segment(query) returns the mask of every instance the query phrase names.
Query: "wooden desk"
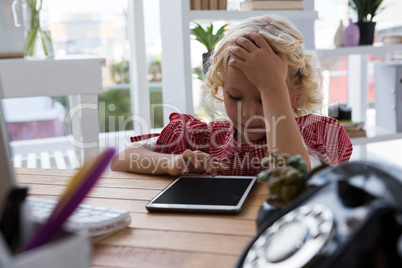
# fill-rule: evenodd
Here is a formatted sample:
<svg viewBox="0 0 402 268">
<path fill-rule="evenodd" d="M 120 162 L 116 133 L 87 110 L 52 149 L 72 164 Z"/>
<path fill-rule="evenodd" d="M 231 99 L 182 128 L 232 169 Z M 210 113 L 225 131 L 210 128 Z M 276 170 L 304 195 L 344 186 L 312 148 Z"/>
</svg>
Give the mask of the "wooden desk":
<svg viewBox="0 0 402 268">
<path fill-rule="evenodd" d="M 175 177 L 142 175 L 119 172 L 105 172 L 83 203 L 127 210 L 131 213 L 131 223 L 129 227 L 96 243 L 94 247 L 92 262 L 93 267 L 228 267 L 233 267 L 241 254 L 256 232 L 256 216 L 261 204 L 267 197 L 265 183 L 257 183 L 251 193 L 242 212 L 237 215 L 182 214 L 164 213 L 148 213 L 145 207 L 146 203 L 156 195 L 174 179 Z M 73 175 L 77 171 L 69 170 L 47 170 L 18 168 L 16 171 L 19 184 L 29 186 L 29 192 L 31 196 L 53 199 L 58 198 Z"/>
</svg>

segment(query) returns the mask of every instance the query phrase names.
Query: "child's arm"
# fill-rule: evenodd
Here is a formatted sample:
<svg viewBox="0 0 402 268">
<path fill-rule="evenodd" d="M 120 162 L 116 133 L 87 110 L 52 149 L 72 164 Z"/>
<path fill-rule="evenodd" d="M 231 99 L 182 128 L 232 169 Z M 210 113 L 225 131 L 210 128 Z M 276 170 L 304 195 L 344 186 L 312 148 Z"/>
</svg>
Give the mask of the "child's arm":
<svg viewBox="0 0 402 268">
<path fill-rule="evenodd" d="M 260 92 L 264 116 L 269 124 L 266 128 L 267 130 L 267 142 L 268 146 L 271 150 L 277 148 L 279 153 L 287 153 L 291 155 L 300 154 L 305 160 L 310 169 L 310 162 L 308 152 L 303 140 L 300 132 L 293 115 L 292 106 L 286 82 L 288 67 L 286 55 L 276 54 L 264 38 L 260 35 L 256 33 L 251 33 L 247 36 L 255 42 L 254 44 L 246 38 L 240 37 L 235 40 L 239 47 L 232 47 L 230 51 L 241 59 L 233 58 L 229 61 L 229 65 L 240 69 L 253 84 L 257 87 Z"/>
<path fill-rule="evenodd" d="M 122 151 L 113 158 L 111 168 L 114 171 L 125 171 L 146 174 L 167 174 L 175 176 L 185 173 L 199 174 L 204 173 L 209 174 L 212 176 L 216 176 L 218 172 L 223 172 L 227 170 L 228 166 L 224 164 L 215 161 L 211 155 L 198 151 L 185 150 L 181 155 L 157 153 L 159 152 L 150 151 L 139 145 L 133 145 Z"/>
</svg>

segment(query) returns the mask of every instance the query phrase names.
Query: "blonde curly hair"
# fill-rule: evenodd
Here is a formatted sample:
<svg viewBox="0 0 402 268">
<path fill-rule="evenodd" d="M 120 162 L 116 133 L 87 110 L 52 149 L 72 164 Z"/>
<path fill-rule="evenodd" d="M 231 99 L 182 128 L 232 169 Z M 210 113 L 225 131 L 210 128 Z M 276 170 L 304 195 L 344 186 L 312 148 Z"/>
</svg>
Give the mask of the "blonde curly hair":
<svg viewBox="0 0 402 268">
<path fill-rule="evenodd" d="M 322 102 L 322 95 L 319 89 L 322 80 L 319 68 L 313 68 L 314 56 L 306 54 L 302 51 L 304 44 L 302 34 L 295 28 L 291 22 L 281 17 L 274 15 L 266 15 L 264 16 L 249 18 L 242 23 L 227 31 L 224 37 L 219 43 L 215 49 L 210 61 L 211 65 L 205 77 L 205 85 L 209 90 L 210 97 L 214 98 L 215 100 L 222 101 L 222 89 L 228 61 L 232 55 L 229 51 L 229 47 L 237 45 L 233 40 L 236 37 L 246 37 L 246 33 L 255 32 L 264 37 L 275 53 L 281 53 L 286 55 L 288 60 L 288 75 L 286 81 L 291 98 L 299 96 L 299 100 L 297 105 L 294 109 L 295 116 L 301 116 L 318 111 Z"/>
</svg>

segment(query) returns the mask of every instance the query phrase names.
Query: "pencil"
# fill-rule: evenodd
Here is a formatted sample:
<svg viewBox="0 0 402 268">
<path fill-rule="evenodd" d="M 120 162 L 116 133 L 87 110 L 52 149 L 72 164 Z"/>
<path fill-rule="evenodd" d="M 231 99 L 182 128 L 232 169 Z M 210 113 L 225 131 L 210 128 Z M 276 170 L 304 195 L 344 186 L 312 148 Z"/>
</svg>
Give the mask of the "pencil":
<svg viewBox="0 0 402 268">
<path fill-rule="evenodd" d="M 70 197 L 61 208 L 60 212 L 57 207 L 57 205 L 50 216 L 44 224 L 40 226 L 33 236 L 28 242 L 22 251 L 27 251 L 47 243 L 53 236 L 55 234 L 60 231 L 64 223 L 82 201 L 94 185 L 115 154 L 115 148 L 108 148 L 94 159 L 84 163 L 83 169 L 85 168 L 86 172 L 78 172 L 71 182 L 76 185 L 80 185 L 80 187 L 72 187 L 73 191 L 74 192 L 68 191 L 64 193 Z M 64 200 L 63 196 L 59 201 Z"/>
</svg>

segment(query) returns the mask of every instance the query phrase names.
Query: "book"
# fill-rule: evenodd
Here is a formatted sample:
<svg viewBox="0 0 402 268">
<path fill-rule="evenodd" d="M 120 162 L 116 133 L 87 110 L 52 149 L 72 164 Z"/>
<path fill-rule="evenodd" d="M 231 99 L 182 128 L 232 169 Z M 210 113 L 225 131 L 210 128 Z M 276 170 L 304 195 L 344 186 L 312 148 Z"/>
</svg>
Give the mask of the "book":
<svg viewBox="0 0 402 268">
<path fill-rule="evenodd" d="M 194 2 L 194 10 L 201 10 L 202 8 L 202 0 L 193 0 Z"/>
<path fill-rule="evenodd" d="M 227 0 L 215 0 L 218 1 L 218 9 L 221 10 L 226 10 L 227 8 Z"/>
<path fill-rule="evenodd" d="M 208 10 L 209 8 L 209 0 L 202 0 L 201 3 L 202 7 L 200 8 L 203 10 Z"/>
<path fill-rule="evenodd" d="M 366 137 L 367 135 L 365 130 L 363 129 L 356 131 L 347 131 L 348 136 L 351 138 L 362 137 Z"/>
<path fill-rule="evenodd" d="M 402 35 L 393 35 L 389 36 L 385 36 L 382 41 L 383 41 L 384 44 L 398 44 L 402 43 Z"/>
<path fill-rule="evenodd" d="M 190 10 L 226 10 L 227 8 L 227 0 L 189 0 L 190 2 Z"/>
<path fill-rule="evenodd" d="M 11 53 L 0 53 L 0 59 L 17 58 L 22 58 L 24 57 L 24 53 L 22 52 L 15 52 Z"/>
<path fill-rule="evenodd" d="M 245 10 L 303 10 L 303 1 L 293 0 L 281 1 L 275 0 L 277 1 L 253 1 L 241 2 L 241 4 L 240 9 L 244 11 Z"/>
<path fill-rule="evenodd" d="M 339 122 L 341 125 L 345 130 L 350 138 L 361 137 L 367 137 L 366 132 L 363 128 L 364 126 L 364 122 L 357 122 L 349 120 L 339 120 Z"/>
<path fill-rule="evenodd" d="M 364 125 L 364 122 L 355 122 L 348 120 L 341 120 L 339 121 L 341 125 L 347 132 L 349 131 L 353 132 L 354 131 L 358 131 L 362 129 Z"/>
<path fill-rule="evenodd" d="M 266 2 L 267 1 L 290 1 L 288 0 L 244 0 L 244 2 L 251 2 L 262 1 Z M 302 0 L 291 0 L 294 1 L 304 1 Z"/>
<path fill-rule="evenodd" d="M 212 10 L 218 10 L 218 1 L 220 0 L 209 0 L 209 9 Z"/>
</svg>

